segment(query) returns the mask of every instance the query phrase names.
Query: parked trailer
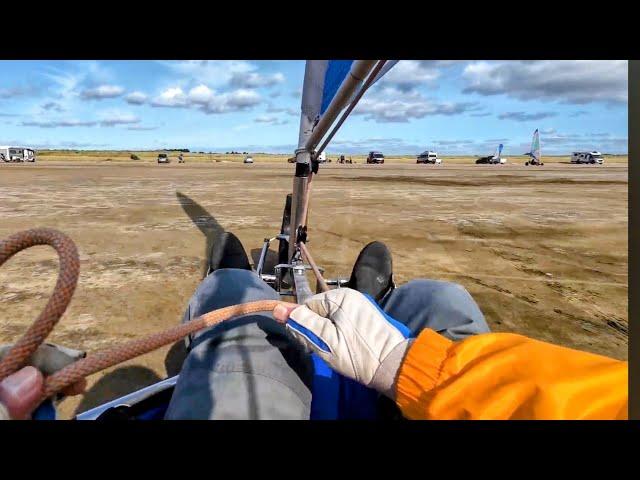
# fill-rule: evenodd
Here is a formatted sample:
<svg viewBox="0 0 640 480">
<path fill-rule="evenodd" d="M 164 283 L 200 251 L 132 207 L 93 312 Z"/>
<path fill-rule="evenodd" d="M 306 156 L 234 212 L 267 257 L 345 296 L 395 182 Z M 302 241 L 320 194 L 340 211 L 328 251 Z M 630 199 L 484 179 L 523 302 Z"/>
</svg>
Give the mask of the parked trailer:
<svg viewBox="0 0 640 480">
<path fill-rule="evenodd" d="M 0 146 L 0 161 L 9 162 L 36 162 L 36 151 L 30 148 L 14 146 Z"/>
</svg>

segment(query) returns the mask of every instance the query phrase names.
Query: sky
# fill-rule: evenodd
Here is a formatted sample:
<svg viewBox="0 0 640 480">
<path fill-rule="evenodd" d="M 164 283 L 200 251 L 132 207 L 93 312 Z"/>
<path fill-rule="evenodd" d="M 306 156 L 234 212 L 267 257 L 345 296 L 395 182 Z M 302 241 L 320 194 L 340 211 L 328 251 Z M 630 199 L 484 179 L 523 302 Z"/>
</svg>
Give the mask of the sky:
<svg viewBox="0 0 640 480">
<path fill-rule="evenodd" d="M 89 149 L 144 150 L 178 148 L 211 152 L 240 151 L 293 154 L 297 140 L 305 61 L 198 60 L 194 61 L 0 61 L 0 144 L 29 146 L 41 149 Z M 598 150 L 604 153 L 626 154 L 628 139 L 628 61 L 484 61 L 402 60 L 365 95 L 326 151 L 329 155 L 365 153 L 376 149 L 388 154 L 416 154 L 428 149 L 443 155 L 487 155 L 493 153 L 500 142 L 504 144 L 503 156 L 528 153 L 534 129 L 539 128 L 543 155 L 566 154 L 576 150 Z"/>
</svg>

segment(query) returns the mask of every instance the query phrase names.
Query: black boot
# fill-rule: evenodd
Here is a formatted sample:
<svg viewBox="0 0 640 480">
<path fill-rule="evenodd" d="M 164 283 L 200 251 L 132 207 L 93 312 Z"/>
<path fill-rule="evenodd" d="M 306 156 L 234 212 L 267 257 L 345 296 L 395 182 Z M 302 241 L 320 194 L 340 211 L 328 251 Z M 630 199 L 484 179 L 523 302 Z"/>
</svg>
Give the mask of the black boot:
<svg viewBox="0 0 640 480">
<path fill-rule="evenodd" d="M 232 232 L 224 232 L 215 243 L 212 247 L 209 255 L 207 275 L 218 269 L 229 268 L 252 270 L 246 253 L 239 239 Z"/>
<path fill-rule="evenodd" d="M 362 293 L 368 294 L 377 301 L 380 301 L 390 290 L 394 288 L 391 253 L 383 242 L 374 241 L 365 246 L 360 253 L 355 263 L 348 285 L 349 288 L 354 289 Z"/>
</svg>

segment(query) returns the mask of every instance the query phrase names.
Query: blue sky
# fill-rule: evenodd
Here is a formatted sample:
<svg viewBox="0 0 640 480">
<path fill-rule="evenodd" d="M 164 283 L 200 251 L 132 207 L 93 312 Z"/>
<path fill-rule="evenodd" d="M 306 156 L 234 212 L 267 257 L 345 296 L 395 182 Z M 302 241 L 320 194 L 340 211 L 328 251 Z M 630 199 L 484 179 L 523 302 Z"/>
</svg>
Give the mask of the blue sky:
<svg viewBox="0 0 640 480">
<path fill-rule="evenodd" d="M 0 61 L 0 129 L 0 144 L 20 144 L 39 148 L 114 149 L 126 150 L 172 148 L 220 152 L 231 150 L 258 152 L 292 153 L 297 139 L 304 61 Z M 574 150 L 598 150 L 608 153 L 627 153 L 628 121 L 627 105 L 628 73 L 627 61 L 433 61 L 402 60 L 366 94 L 329 147 L 328 154 L 356 154 L 378 149 L 390 154 L 415 154 L 428 148 L 443 154 L 492 154 L 498 143 L 503 143 L 505 156 L 527 152 L 534 129 L 541 129 L 542 154 L 564 154 Z"/>
</svg>

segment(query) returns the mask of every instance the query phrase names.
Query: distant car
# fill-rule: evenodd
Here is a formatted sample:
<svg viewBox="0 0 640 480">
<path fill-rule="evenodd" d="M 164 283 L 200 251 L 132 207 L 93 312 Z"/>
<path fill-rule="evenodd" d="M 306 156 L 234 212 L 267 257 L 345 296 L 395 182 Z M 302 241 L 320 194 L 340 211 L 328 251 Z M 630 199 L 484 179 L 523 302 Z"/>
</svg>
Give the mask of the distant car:
<svg viewBox="0 0 640 480">
<path fill-rule="evenodd" d="M 366 161 L 367 164 L 384 164 L 385 157 L 384 156 L 381 152 L 375 151 L 371 151 L 368 155 Z"/>
<path fill-rule="evenodd" d="M 601 153 L 597 151 L 593 151 L 591 152 L 573 152 L 571 160 L 571 163 L 580 164 L 584 163 L 587 164 L 604 164 L 604 159 Z"/>
<path fill-rule="evenodd" d="M 497 157 L 493 155 L 490 156 L 482 157 L 476 160 L 475 164 L 502 164 L 506 163 L 506 159 L 505 158 L 503 162 L 500 157 Z"/>
<path fill-rule="evenodd" d="M 245 158 L 243 163 L 248 164 L 253 164 L 254 162 L 252 157 L 250 156 L 245 157 Z"/>
<path fill-rule="evenodd" d="M 158 155 L 157 159 L 157 163 L 160 164 L 168 164 L 170 163 L 170 159 L 167 154 L 162 153 Z"/>
<path fill-rule="evenodd" d="M 180 154 L 178 158 L 178 163 L 185 163 L 185 160 L 182 154 Z"/>
<path fill-rule="evenodd" d="M 439 158 L 437 158 L 437 153 L 430 151 L 426 151 L 417 156 L 416 164 L 441 164 L 442 160 Z"/>
</svg>

